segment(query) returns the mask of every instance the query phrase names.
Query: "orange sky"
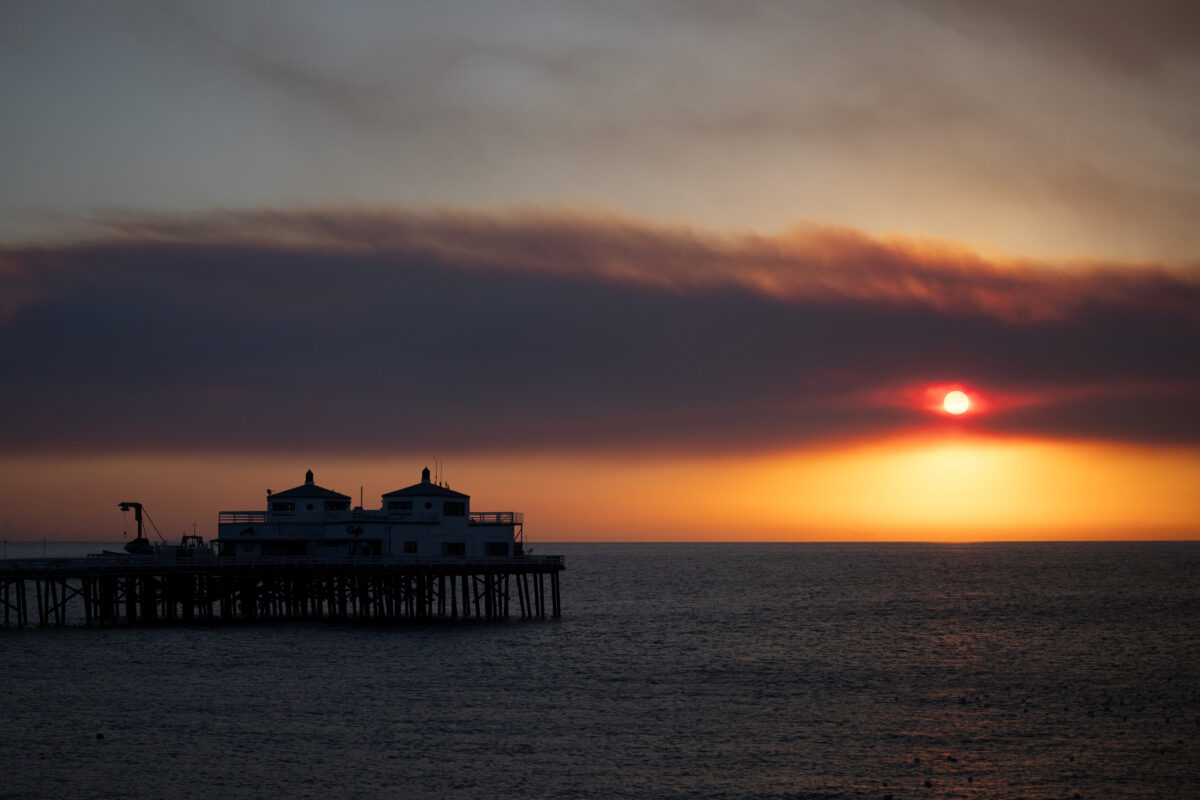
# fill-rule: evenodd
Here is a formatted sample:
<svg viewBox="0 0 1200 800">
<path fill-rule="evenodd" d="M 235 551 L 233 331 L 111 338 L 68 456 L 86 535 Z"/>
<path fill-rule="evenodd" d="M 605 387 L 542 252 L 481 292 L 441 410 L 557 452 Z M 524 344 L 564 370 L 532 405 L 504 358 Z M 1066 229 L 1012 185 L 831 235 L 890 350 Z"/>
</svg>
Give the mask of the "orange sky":
<svg viewBox="0 0 1200 800">
<path fill-rule="evenodd" d="M 114 539 L 121 531 L 116 502 L 142 501 L 172 538 L 191 528 L 212 537 L 217 511 L 262 509 L 266 489 L 290 489 L 312 467 L 319 483 L 377 506 L 379 494 L 411 484 L 434 453 L 448 460 L 452 485 L 475 496 L 474 509 L 526 511 L 532 540 L 939 540 L 1197 537 L 1197 343 L 1195 270 L 1119 263 L 1091 268 L 981 256 L 953 242 L 935 247 L 821 227 L 783 237 L 730 237 L 618 218 L 574 215 L 248 214 L 139 221 L 111 241 L 7 250 L 12 304 L 0 327 L 1 359 L 20 380 L 0 388 L 4 538 Z M 941 400 L 958 388 L 971 395 L 971 409 L 959 418 L 945 413 Z M 238 241 L 247 230 L 260 230 L 265 241 Z"/>
<path fill-rule="evenodd" d="M 447 459 L 446 477 L 454 488 L 472 495 L 472 509 L 525 511 L 529 541 L 718 540 L 974 541 L 978 540 L 1196 538 L 1200 507 L 1194 479 L 1200 472 L 1200 449 L 1021 440 L 1009 441 L 947 434 L 760 456 L 699 458 L 552 456 L 454 456 Z M 378 507 L 380 494 L 416 481 L 426 459 L 297 458 L 230 454 L 220 456 L 118 455 L 88 458 L 40 456 L 0 459 L 0 474 L 8 499 L 2 519 L 5 539 L 121 539 L 122 516 L 115 506 L 121 500 L 143 501 L 165 536 L 173 539 L 196 523 L 201 535 L 214 536 L 217 510 L 264 509 L 266 489 L 282 490 L 302 482 L 304 469 L 313 467 L 318 483 L 356 497 L 362 484 L 366 508 Z"/>
<path fill-rule="evenodd" d="M 447 459 L 451 484 L 474 495 L 476 510 L 524 510 L 532 540 L 1161 538 L 1200 536 L 1200 147 L 1195 4 L 897 2 L 684 4 L 383 4 L 358 0 L 301 8 L 186 2 L 171 4 L 9 4 L 0 69 L 0 536 L 113 539 L 121 534 L 118 501 L 142 501 L 171 537 L 192 527 L 211 537 L 218 509 L 262 509 L 265 490 L 293 487 L 310 466 L 320 484 L 367 499 L 413 482 L 434 453 Z M 941 396 L 961 386 L 975 403 L 962 420 L 938 413 Z"/>
</svg>

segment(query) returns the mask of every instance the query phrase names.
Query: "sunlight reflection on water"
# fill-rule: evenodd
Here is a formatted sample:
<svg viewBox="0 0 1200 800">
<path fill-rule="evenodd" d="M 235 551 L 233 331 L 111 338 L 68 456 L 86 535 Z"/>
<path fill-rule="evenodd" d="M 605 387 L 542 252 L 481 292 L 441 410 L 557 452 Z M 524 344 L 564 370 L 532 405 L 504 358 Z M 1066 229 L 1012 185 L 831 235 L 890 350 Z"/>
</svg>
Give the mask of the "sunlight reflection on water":
<svg viewBox="0 0 1200 800">
<path fill-rule="evenodd" d="M 202 797 L 221 793 L 267 797 L 815 797 L 1144 798 L 1187 795 L 1200 782 L 1200 544 L 841 545 L 541 545 L 540 550 L 567 554 L 563 619 L 557 622 L 371 627 L 301 624 L 6 631 L 0 634 L 0 715 L 5 797 Z"/>
</svg>

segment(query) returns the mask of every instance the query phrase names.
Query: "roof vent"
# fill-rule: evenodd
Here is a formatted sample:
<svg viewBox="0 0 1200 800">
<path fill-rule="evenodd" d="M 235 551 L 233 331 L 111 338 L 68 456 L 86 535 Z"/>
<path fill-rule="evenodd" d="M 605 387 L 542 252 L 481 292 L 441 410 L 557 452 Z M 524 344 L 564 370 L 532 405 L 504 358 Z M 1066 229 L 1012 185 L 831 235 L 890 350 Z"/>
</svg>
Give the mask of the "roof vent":
<svg viewBox="0 0 1200 800">
<path fill-rule="evenodd" d="M 313 473 L 311 469 L 306 471 L 305 482 L 306 485 L 312 485 L 314 482 L 314 477 Z"/>
</svg>

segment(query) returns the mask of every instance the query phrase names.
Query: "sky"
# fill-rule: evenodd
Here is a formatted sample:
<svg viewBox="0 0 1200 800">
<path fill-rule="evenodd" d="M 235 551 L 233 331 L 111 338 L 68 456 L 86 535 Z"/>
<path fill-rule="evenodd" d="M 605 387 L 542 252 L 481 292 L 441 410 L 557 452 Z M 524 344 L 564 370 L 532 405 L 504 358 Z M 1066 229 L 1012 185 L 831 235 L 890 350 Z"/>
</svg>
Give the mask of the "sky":
<svg viewBox="0 0 1200 800">
<path fill-rule="evenodd" d="M 0 2 L 0 539 L 120 539 L 119 501 L 143 501 L 165 533 L 215 535 L 216 511 L 265 508 L 265 492 L 301 484 L 304 471 L 371 507 L 439 459 L 443 479 L 472 496 L 474 510 L 524 510 L 530 540 L 928 541 L 1197 538 L 1200 526 L 1200 50 L 1200 9 L 1192 2 L 490 2 L 484 3 Z M 941 399 L 955 389 L 971 398 L 967 413 L 947 414 Z"/>
</svg>

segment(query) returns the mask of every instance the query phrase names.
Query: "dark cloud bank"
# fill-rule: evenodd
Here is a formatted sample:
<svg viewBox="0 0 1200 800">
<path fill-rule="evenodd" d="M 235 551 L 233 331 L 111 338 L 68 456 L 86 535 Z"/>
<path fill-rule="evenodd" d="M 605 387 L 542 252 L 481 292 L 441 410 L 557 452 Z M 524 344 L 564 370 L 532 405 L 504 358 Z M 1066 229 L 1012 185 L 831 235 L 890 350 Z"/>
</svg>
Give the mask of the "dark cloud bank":
<svg viewBox="0 0 1200 800">
<path fill-rule="evenodd" d="M 949 246 L 877 241 L 849 231 L 814 229 L 778 237 L 724 237 L 615 219 L 538 215 L 414 215 L 361 212 L 294 214 L 245 213 L 176 220 L 126 220 L 92 243 L 0 250 L 0 443 L 6 452 L 137 449 L 401 452 L 414 450 L 595 449 L 693 452 L 773 449 L 904 432 L 936 421 L 914 398 L 921 386 L 958 380 L 987 396 L 992 411 L 958 424 L 993 433 L 1195 444 L 1200 438 L 1200 288 L 1194 270 L 1118 265 L 1066 268 L 993 262 Z"/>
</svg>

